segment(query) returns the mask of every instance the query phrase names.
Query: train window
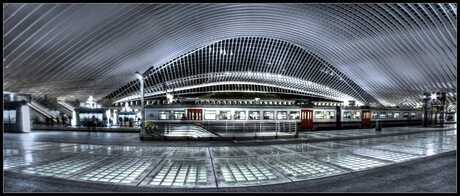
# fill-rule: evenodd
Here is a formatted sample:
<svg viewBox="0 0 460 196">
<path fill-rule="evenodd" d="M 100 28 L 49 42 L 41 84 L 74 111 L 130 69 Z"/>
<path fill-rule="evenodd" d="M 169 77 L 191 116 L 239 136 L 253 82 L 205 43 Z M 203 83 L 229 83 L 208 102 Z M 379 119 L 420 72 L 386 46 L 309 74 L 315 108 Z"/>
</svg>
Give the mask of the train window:
<svg viewBox="0 0 460 196">
<path fill-rule="evenodd" d="M 315 119 L 324 119 L 324 111 L 315 111 Z"/>
<path fill-rule="evenodd" d="M 326 113 L 325 118 L 328 119 L 335 119 L 335 112 L 331 111 L 326 111 Z"/>
<path fill-rule="evenodd" d="M 288 118 L 287 111 L 277 111 L 277 119 L 280 120 L 287 120 Z"/>
<path fill-rule="evenodd" d="M 378 117 L 378 113 L 376 112 L 372 112 L 371 117 L 373 119 L 379 118 Z"/>
<path fill-rule="evenodd" d="M 235 120 L 246 120 L 246 115 L 245 111 L 235 111 Z"/>
<path fill-rule="evenodd" d="M 409 117 L 409 113 L 408 112 L 404 112 L 403 114 L 403 118 L 408 118 Z"/>
<path fill-rule="evenodd" d="M 361 117 L 360 112 L 358 111 L 354 111 L 353 114 L 353 118 L 356 119 L 360 119 Z"/>
<path fill-rule="evenodd" d="M 386 112 L 380 112 L 379 114 L 379 118 L 384 118 L 382 119 L 386 118 Z"/>
<path fill-rule="evenodd" d="M 335 117 L 335 112 L 333 111 L 315 111 L 315 118 L 318 119 L 334 119 Z"/>
<path fill-rule="evenodd" d="M 446 121 L 455 121 L 454 117 L 456 117 L 454 115 L 456 114 L 447 114 Z"/>
<path fill-rule="evenodd" d="M 185 111 L 174 111 L 174 119 L 178 120 L 182 118 L 183 115 L 185 115 Z"/>
<path fill-rule="evenodd" d="M 415 112 L 411 112 L 411 117 L 415 117 L 416 113 Z"/>
<path fill-rule="evenodd" d="M 263 119 L 265 120 L 269 119 L 270 120 L 274 119 L 274 112 L 272 111 L 266 111 L 264 112 L 263 113 Z"/>
<path fill-rule="evenodd" d="M 204 113 L 205 113 L 204 115 L 204 119 L 207 120 L 215 120 L 217 116 L 216 115 L 216 111 L 214 110 L 205 110 Z"/>
<path fill-rule="evenodd" d="M 259 120 L 260 118 L 260 112 L 258 111 L 249 111 L 249 119 L 254 120 Z"/>
<path fill-rule="evenodd" d="M 394 112 L 394 118 L 400 118 L 400 113 L 398 112 Z"/>
<path fill-rule="evenodd" d="M 159 111 L 159 119 L 162 120 L 169 120 L 170 118 L 170 111 Z"/>
<path fill-rule="evenodd" d="M 229 111 L 220 111 L 219 120 L 227 120 L 231 119 L 231 112 Z"/>
<path fill-rule="evenodd" d="M 391 119 L 392 117 L 393 119 L 393 112 L 387 112 L 387 118 Z"/>
<path fill-rule="evenodd" d="M 349 112 L 344 112 L 343 114 L 343 118 L 346 119 L 351 119 L 351 114 L 353 113 Z"/>
<path fill-rule="evenodd" d="M 298 111 L 291 111 L 289 117 L 289 119 L 300 119 L 300 115 Z"/>
</svg>

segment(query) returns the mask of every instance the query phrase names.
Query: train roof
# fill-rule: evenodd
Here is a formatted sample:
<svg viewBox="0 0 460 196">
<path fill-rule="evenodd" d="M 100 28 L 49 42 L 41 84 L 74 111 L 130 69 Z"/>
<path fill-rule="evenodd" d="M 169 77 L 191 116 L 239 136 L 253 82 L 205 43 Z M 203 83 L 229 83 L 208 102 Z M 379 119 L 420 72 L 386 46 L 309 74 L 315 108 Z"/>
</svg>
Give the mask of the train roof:
<svg viewBox="0 0 460 196">
<path fill-rule="evenodd" d="M 145 107 L 148 108 L 264 108 L 271 109 L 269 108 L 279 109 L 283 108 L 290 109 L 299 109 L 300 107 L 301 106 L 293 105 L 272 105 L 252 104 L 174 104 L 170 105 L 149 105 Z"/>
</svg>

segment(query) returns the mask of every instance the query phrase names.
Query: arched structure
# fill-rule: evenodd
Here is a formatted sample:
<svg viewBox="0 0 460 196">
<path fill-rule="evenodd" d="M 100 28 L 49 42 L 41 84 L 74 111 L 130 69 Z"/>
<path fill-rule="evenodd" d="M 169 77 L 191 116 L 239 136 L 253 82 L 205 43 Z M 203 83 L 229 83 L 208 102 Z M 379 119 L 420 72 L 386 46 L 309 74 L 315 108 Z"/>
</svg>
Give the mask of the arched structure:
<svg viewBox="0 0 460 196">
<path fill-rule="evenodd" d="M 272 49 L 276 57 L 264 51 L 245 50 L 260 55 L 250 67 L 254 73 L 271 74 L 307 81 L 336 90 L 320 96 L 337 96 L 339 92 L 361 101 L 381 103 L 386 106 L 406 105 L 413 106 L 421 105 L 423 92 L 446 92 L 448 103 L 456 106 L 457 96 L 457 4 L 429 3 L 329 4 L 225 3 L 157 4 L 31 4 L 12 3 L 4 5 L 4 90 L 31 94 L 35 97 L 56 97 L 62 100 L 84 100 L 91 95 L 98 101 L 105 97 L 114 98 L 113 102 L 136 95 L 129 83 L 135 80 L 135 72 L 147 73 L 152 69 L 183 69 L 182 61 L 187 62 L 198 58 L 189 52 L 196 51 L 206 54 L 206 47 L 221 44 L 218 51 L 206 55 L 225 64 L 230 55 L 226 54 L 224 59 L 212 57 L 221 55 L 220 49 L 244 47 L 236 42 L 248 40 L 252 44 L 269 44 L 259 49 Z M 182 83 L 175 76 L 187 81 L 200 81 L 188 77 L 199 77 L 207 71 L 211 71 L 211 78 L 217 84 L 231 80 L 221 77 L 227 71 L 238 79 L 232 82 L 256 82 L 257 77 L 243 76 L 250 71 L 232 69 L 250 65 L 237 65 L 230 63 L 222 67 L 203 67 L 204 70 L 165 76 L 166 81 Z M 285 87 L 312 92 L 312 86 L 296 87 L 296 81 L 290 81 Z M 316 64 L 283 62 L 289 57 L 293 59 L 318 61 Z M 149 93 L 158 92 L 158 78 L 147 80 L 153 85 Z M 295 71 L 296 66 L 313 67 L 315 74 L 311 75 L 303 70 Z M 334 80 L 328 76 L 322 76 L 321 70 L 341 77 L 346 81 Z M 297 51 L 303 51 L 304 56 L 295 56 Z M 178 87 L 193 86 L 177 83 Z M 275 85 L 277 78 L 267 84 Z M 289 67 L 283 74 L 283 65 Z M 327 91 L 323 90 L 315 92 L 321 94 Z M 260 58 L 269 57 L 270 61 Z"/>
<path fill-rule="evenodd" d="M 174 90 L 176 95 L 214 91 L 275 92 L 310 96 L 336 100 L 338 101 L 357 100 L 362 103 L 378 103 L 375 99 L 363 90 L 350 79 L 327 62 L 313 53 L 293 44 L 274 39 L 257 37 L 242 37 L 222 40 L 209 45 L 200 47 L 166 63 L 159 67 L 150 69 L 145 73 L 146 97 L 155 97 Z M 117 101 L 126 101 L 139 98 L 139 81 L 134 81 L 109 95 L 108 98 Z"/>
</svg>

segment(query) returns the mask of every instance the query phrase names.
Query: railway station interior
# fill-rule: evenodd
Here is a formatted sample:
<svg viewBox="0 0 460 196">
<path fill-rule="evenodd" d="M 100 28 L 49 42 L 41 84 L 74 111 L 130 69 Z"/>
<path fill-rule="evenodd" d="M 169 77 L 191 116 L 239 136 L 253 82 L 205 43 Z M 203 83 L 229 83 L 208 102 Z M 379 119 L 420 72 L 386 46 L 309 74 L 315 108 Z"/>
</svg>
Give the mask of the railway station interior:
<svg viewBox="0 0 460 196">
<path fill-rule="evenodd" d="M 157 193 L 220 193 L 237 192 L 260 193 L 457 193 L 457 3 L 3 3 L 3 193 L 106 193 L 110 192 Z"/>
</svg>

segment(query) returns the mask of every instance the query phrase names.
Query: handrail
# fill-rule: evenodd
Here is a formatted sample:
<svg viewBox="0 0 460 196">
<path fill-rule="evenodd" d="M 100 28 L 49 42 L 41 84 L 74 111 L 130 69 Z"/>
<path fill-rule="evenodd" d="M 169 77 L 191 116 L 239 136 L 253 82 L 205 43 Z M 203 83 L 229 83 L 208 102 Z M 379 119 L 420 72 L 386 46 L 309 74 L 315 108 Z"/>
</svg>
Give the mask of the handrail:
<svg viewBox="0 0 460 196">
<path fill-rule="evenodd" d="M 258 121 L 223 121 L 225 122 L 214 121 L 214 123 L 210 123 L 207 121 L 179 120 L 162 120 L 158 121 L 148 120 L 145 122 L 153 122 L 146 127 L 147 134 L 154 136 L 162 136 L 164 130 L 169 130 L 170 126 L 183 125 L 199 127 L 207 132 L 220 137 L 227 135 L 233 135 L 233 137 L 241 135 L 253 133 L 255 138 L 260 133 L 264 134 L 268 133 L 272 133 L 276 135 L 283 133 L 284 134 L 297 134 L 297 127 L 298 121 L 294 120 L 280 120 Z M 189 130 L 192 127 L 188 127 Z"/>
<path fill-rule="evenodd" d="M 54 116 L 49 112 L 42 107 L 44 106 L 42 106 L 37 103 L 31 102 L 32 103 L 28 103 L 29 107 L 33 108 L 34 109 L 38 112 L 45 116 L 50 118 Z"/>
<path fill-rule="evenodd" d="M 67 102 L 58 101 L 60 100 L 57 101 L 58 103 L 59 104 L 65 108 L 71 111 L 71 112 L 75 111 L 74 107 L 73 107 L 69 104 L 65 103 Z"/>
</svg>

